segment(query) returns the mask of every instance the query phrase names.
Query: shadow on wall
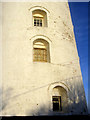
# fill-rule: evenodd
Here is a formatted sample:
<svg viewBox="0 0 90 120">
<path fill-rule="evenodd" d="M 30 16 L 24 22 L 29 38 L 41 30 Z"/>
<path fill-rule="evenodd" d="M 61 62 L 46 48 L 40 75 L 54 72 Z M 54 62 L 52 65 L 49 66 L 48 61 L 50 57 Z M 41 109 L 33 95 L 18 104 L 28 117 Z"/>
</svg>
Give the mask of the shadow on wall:
<svg viewBox="0 0 90 120">
<path fill-rule="evenodd" d="M 63 112 L 59 112 L 51 111 L 50 109 L 46 109 L 49 107 L 45 105 L 40 107 L 41 108 L 35 109 L 36 108 L 28 109 L 28 111 L 26 113 L 27 116 L 57 116 L 70 115 L 88 115 L 88 113 L 86 105 L 82 105 L 83 101 L 83 99 L 80 103 L 80 100 L 78 103 L 74 103 L 73 101 L 73 103 L 69 105 L 68 110 L 67 112 L 61 111 Z"/>
<path fill-rule="evenodd" d="M 87 105 L 85 101 L 85 97 L 80 91 L 80 94 L 78 90 L 78 92 L 79 94 L 74 93 L 73 98 L 71 95 L 70 98 L 69 109 L 69 113 L 73 114 L 82 115 L 87 115 L 88 113 Z"/>
<path fill-rule="evenodd" d="M 69 105 L 69 113 L 72 115 L 87 115 L 88 113 L 88 111 L 87 106 L 83 97 L 84 96 L 81 96 L 81 100 L 77 100 L 77 98 L 74 98 L 73 102 L 72 100 L 71 103 Z"/>
<path fill-rule="evenodd" d="M 9 87 L 9 88 L 5 90 L 5 92 L 3 92 L 1 89 L 2 93 L 1 91 L 0 94 L 2 101 L 1 99 L 2 104 L 1 102 L 1 107 L 0 112 L 5 109 L 9 102 L 9 98 L 11 97 L 13 88 Z M 4 93 L 4 95 L 4 96 L 1 95 Z"/>
<path fill-rule="evenodd" d="M 41 106 L 41 107 L 37 109 L 31 108 L 33 109 L 28 109 L 28 111 L 26 113 L 27 116 L 40 116 L 47 115 L 45 116 L 52 115 L 52 113 L 49 109 L 48 110 L 46 105 L 45 105 Z"/>
<path fill-rule="evenodd" d="M 22 113 L 28 116 L 43 116 L 44 115 L 49 116 L 53 116 L 57 115 L 55 116 L 66 115 L 87 115 L 88 113 L 86 104 L 85 104 L 83 96 L 81 96 L 81 100 L 77 101 L 76 99 L 78 98 L 75 98 L 71 100 L 70 101 L 68 105 L 68 107 L 67 112 L 64 112 L 63 109 L 63 104 L 62 107 L 62 112 L 53 112 L 50 108 L 50 106 L 46 105 L 47 104 L 40 106 L 36 103 L 35 102 L 36 106 L 31 108 L 29 107 L 31 106 L 28 106 L 28 110 L 26 111 L 25 109 L 26 113 Z M 5 110 L 7 106 L 8 104 L 9 106 L 9 101 L 11 97 L 13 92 L 13 88 L 9 87 L 7 90 L 3 91 L 4 95 L 3 97 L 2 108 L 0 111 L 1 113 L 1 110 Z M 0 93 L 0 97 L 2 95 L 1 91 Z M 13 107 L 15 107 L 14 105 Z"/>
</svg>

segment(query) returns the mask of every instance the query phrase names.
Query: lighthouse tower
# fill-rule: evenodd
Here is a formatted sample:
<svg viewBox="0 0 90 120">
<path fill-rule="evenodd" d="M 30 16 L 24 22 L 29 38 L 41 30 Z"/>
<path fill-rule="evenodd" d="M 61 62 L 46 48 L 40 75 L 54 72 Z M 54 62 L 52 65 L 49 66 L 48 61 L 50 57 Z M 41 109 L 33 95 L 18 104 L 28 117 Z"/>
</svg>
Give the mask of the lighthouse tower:
<svg viewBox="0 0 90 120">
<path fill-rule="evenodd" d="M 83 114 L 87 114 L 87 109 L 85 96 L 80 67 L 76 44 L 73 29 L 70 13 L 69 7 L 67 2 L 13 2 L 5 3 L 5 1 L 2 5 L 2 33 L 3 39 L 2 44 L 3 54 L 3 66 L 2 64 L 3 69 L 2 92 L 2 109 L 0 112 L 1 115 L 11 115 L 9 116 L 16 115 L 14 116 L 23 115 L 28 116 L 47 115 L 62 115 Z"/>
</svg>

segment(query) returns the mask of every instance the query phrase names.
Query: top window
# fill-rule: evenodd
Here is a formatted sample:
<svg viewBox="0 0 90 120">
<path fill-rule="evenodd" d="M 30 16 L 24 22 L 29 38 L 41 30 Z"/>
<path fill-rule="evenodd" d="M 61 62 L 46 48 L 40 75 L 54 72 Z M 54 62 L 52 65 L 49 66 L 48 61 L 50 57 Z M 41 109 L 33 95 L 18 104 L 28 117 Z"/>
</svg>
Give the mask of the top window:
<svg viewBox="0 0 90 120">
<path fill-rule="evenodd" d="M 42 27 L 43 23 L 43 18 L 35 17 L 34 18 L 34 26 L 38 26 Z"/>
<path fill-rule="evenodd" d="M 46 12 L 45 12 L 41 10 L 37 10 L 33 11 L 33 26 L 44 27 L 48 26 L 47 25 L 47 17 Z"/>
</svg>

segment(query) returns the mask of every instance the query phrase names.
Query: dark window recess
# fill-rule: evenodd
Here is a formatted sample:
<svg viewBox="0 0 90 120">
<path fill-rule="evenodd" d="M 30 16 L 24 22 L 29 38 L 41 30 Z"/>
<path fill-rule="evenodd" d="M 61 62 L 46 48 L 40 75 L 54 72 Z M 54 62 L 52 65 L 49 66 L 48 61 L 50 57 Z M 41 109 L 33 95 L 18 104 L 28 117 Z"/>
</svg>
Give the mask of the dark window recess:
<svg viewBox="0 0 90 120">
<path fill-rule="evenodd" d="M 61 100 L 61 96 L 54 96 L 52 97 L 53 105 L 53 111 L 62 111 L 62 105 Z"/>
</svg>

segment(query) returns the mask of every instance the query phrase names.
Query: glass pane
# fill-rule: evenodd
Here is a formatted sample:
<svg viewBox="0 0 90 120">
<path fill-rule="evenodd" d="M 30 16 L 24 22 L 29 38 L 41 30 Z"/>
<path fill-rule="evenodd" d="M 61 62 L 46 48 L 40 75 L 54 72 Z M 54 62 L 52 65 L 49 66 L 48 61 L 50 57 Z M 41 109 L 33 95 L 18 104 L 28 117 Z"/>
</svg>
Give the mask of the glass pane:
<svg viewBox="0 0 90 120">
<path fill-rule="evenodd" d="M 34 21 L 34 24 L 36 24 L 36 21 Z"/>
<path fill-rule="evenodd" d="M 37 54 L 39 55 L 41 51 L 39 49 Z"/>
<path fill-rule="evenodd" d="M 42 20 L 40 18 L 40 23 L 42 23 Z"/>
<path fill-rule="evenodd" d="M 34 26 L 36 26 L 36 23 L 34 23 Z"/>
<path fill-rule="evenodd" d="M 34 49 L 34 61 L 45 61 L 46 62 L 47 61 L 46 50 L 45 49 L 35 48 Z"/>
<path fill-rule="evenodd" d="M 39 23 L 37 23 L 37 26 L 39 26 Z"/>
<path fill-rule="evenodd" d="M 39 23 L 39 20 L 37 20 L 37 23 Z"/>
<path fill-rule="evenodd" d="M 40 23 L 40 26 L 42 26 L 42 23 Z"/>
<path fill-rule="evenodd" d="M 53 111 L 62 111 L 62 105 L 61 100 L 61 96 L 54 96 L 52 97 L 53 107 Z"/>
<path fill-rule="evenodd" d="M 53 98 L 53 101 L 59 101 L 58 98 Z"/>
<path fill-rule="evenodd" d="M 43 55 L 43 50 L 41 50 L 41 54 Z"/>
<path fill-rule="evenodd" d="M 37 54 L 37 50 L 35 48 L 34 50 L 34 54 Z"/>
<path fill-rule="evenodd" d="M 53 111 L 59 111 L 59 103 L 53 103 Z"/>
</svg>

